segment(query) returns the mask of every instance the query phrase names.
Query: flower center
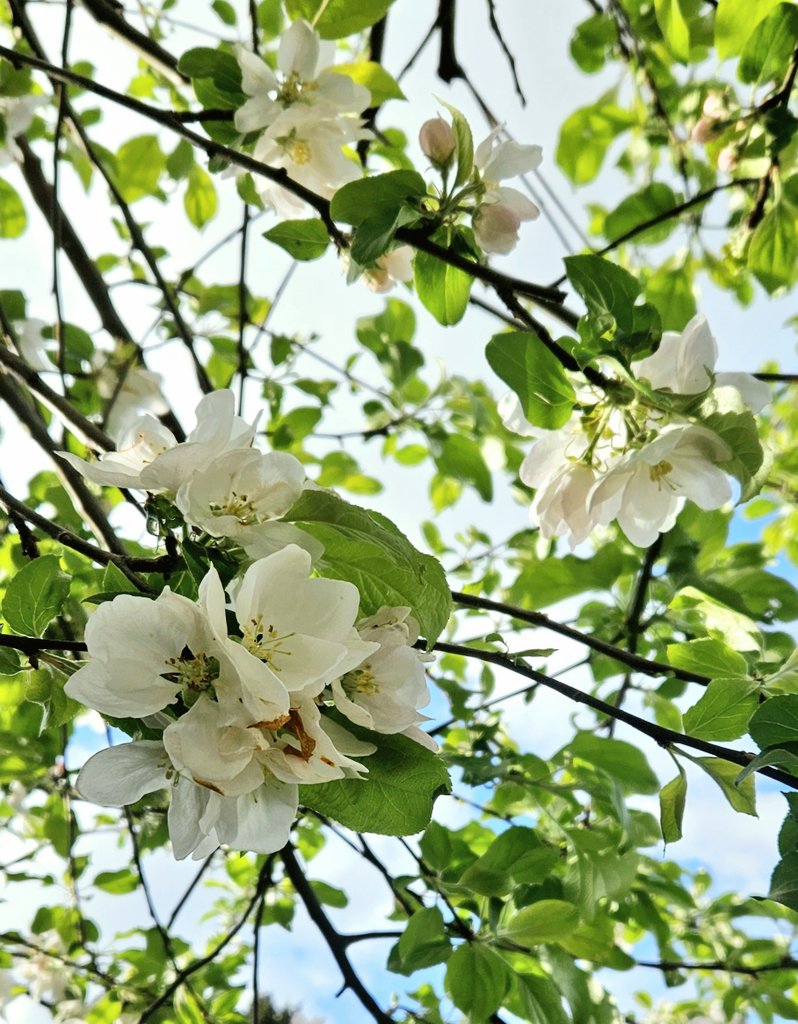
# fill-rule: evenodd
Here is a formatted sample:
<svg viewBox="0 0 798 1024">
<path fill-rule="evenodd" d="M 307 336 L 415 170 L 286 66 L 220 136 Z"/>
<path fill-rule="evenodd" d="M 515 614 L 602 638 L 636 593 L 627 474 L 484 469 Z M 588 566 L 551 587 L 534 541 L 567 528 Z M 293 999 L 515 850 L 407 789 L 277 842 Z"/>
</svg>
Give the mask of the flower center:
<svg viewBox="0 0 798 1024">
<path fill-rule="evenodd" d="M 294 71 L 284 80 L 277 94 L 277 100 L 287 107 L 297 102 L 310 102 L 311 98 L 308 94 L 317 90 L 319 84 L 315 81 L 306 81 L 301 78 L 298 72 Z"/>
<path fill-rule="evenodd" d="M 216 517 L 227 516 L 232 516 L 236 518 L 240 525 L 249 525 L 257 520 L 257 513 L 253 500 L 249 498 L 247 494 L 239 494 L 233 490 L 228 494 L 222 503 L 211 503 L 209 507 L 212 515 Z"/>
<path fill-rule="evenodd" d="M 665 460 L 662 460 L 658 463 L 649 467 L 650 481 L 660 483 L 671 472 L 673 468 L 672 464 Z"/>
<path fill-rule="evenodd" d="M 279 636 L 273 624 L 264 625 L 264 620 L 260 619 L 251 619 L 250 624 L 243 627 L 243 646 L 261 660 L 267 663 L 274 671 L 278 672 L 282 669 L 273 662 L 278 655 L 285 657 L 291 656 L 292 651 L 283 649 L 283 642 L 288 640 L 296 634 L 292 632 Z"/>
<path fill-rule="evenodd" d="M 309 163 L 312 158 L 312 150 L 309 142 L 297 138 L 293 136 L 285 140 L 283 147 L 295 164 L 302 165 Z"/>
<path fill-rule="evenodd" d="M 166 659 L 165 663 L 169 670 L 161 674 L 163 678 L 177 684 L 183 692 L 184 699 L 189 705 L 193 703 L 201 693 L 213 689 L 213 681 L 219 677 L 220 666 L 218 660 L 202 652 L 195 654 L 185 645 L 179 656 Z"/>
<path fill-rule="evenodd" d="M 342 683 L 345 693 L 350 697 L 356 694 L 362 694 L 371 696 L 380 692 L 380 687 L 371 670 L 371 665 L 367 664 L 348 673 L 343 678 Z"/>
</svg>

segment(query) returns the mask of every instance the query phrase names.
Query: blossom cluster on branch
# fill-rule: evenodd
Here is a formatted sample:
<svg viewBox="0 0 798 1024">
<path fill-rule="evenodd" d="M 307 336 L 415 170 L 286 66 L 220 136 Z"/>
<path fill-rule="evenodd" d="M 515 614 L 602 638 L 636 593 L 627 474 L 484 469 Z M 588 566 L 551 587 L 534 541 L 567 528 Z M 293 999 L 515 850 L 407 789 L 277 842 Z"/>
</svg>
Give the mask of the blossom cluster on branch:
<svg viewBox="0 0 798 1024">
<path fill-rule="evenodd" d="M 76 783 L 81 795 L 99 804 L 121 806 L 162 788 L 170 791 L 169 830 L 175 856 L 202 858 L 220 844 L 266 854 L 284 847 L 297 812 L 300 786 L 368 776 L 368 768 L 357 759 L 374 753 L 375 745 L 356 737 L 341 723 L 341 717 L 376 734 L 402 734 L 434 750 L 436 744 L 417 726 L 426 719 L 418 710 L 429 702 L 423 655 L 412 648 L 419 631 L 408 606 L 385 607 L 359 621 L 360 593 L 351 582 L 313 576 L 312 556 L 320 557 L 323 545 L 280 517 L 296 502 L 306 484 L 301 462 L 284 452 L 262 453 L 252 447 L 255 427 L 235 415 L 233 392 L 223 390 L 204 397 L 197 408 L 197 425 L 182 444 L 152 416 L 139 417 L 128 432 L 127 445 L 90 463 L 68 452 L 61 455 L 92 482 L 146 490 L 173 503 L 194 537 L 209 544 L 208 553 L 221 544 L 239 569 L 225 586 L 213 564 L 201 581 L 196 602 L 167 587 L 154 599 L 123 593 L 98 608 L 85 627 L 89 661 L 69 678 L 66 694 L 112 719 L 139 720 L 142 737 L 98 752 L 85 764 Z"/>
</svg>

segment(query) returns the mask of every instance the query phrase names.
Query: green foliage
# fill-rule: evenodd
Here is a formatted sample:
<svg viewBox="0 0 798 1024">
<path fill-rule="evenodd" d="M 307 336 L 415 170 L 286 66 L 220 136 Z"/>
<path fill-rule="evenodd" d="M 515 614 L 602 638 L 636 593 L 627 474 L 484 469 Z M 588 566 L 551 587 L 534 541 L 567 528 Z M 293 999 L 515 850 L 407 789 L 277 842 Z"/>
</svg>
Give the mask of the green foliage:
<svg viewBox="0 0 798 1024">
<path fill-rule="evenodd" d="M 486 348 L 487 361 L 496 374 L 515 391 L 519 398 L 526 418 L 534 425 L 552 429 L 562 426 L 570 417 L 575 400 L 575 392 L 556 356 L 547 349 L 536 335 L 524 332 L 496 334 L 489 342 Z"/>
<path fill-rule="evenodd" d="M 319 219 L 308 219 L 310 220 L 283 221 L 264 233 L 264 237 L 282 248 L 297 260 L 311 260 L 316 259 L 323 255 L 327 249 L 330 241 L 328 232 L 323 222 Z"/>
<path fill-rule="evenodd" d="M 18 634 L 34 636 L 40 636 L 62 608 L 69 592 L 69 577 L 61 570 L 59 557 L 48 554 L 32 560 L 17 572 L 7 587 L 2 605 L 2 615 L 7 625 Z"/>
<path fill-rule="evenodd" d="M 23 234 L 27 225 L 27 214 L 21 198 L 12 185 L 0 178 L 0 238 L 17 238 Z"/>
<path fill-rule="evenodd" d="M 339 39 L 353 34 L 369 27 L 384 17 L 394 0 L 360 0 L 355 8 L 345 0 L 331 0 L 326 5 L 317 0 L 286 0 L 286 10 L 291 19 L 303 18 L 313 22 L 323 39 Z"/>
<path fill-rule="evenodd" d="M 435 798 L 450 789 L 448 773 L 438 757 L 425 748 L 400 735 L 378 735 L 355 729 L 347 722 L 347 727 L 361 737 L 376 742 L 377 750 L 365 760 L 369 772 L 367 780 L 347 779 L 301 788 L 301 801 L 309 808 L 351 829 L 385 835 L 409 835 L 418 832 L 429 823 Z"/>
<path fill-rule="evenodd" d="M 409 605 L 428 644 L 432 644 L 446 625 L 451 607 L 451 600 L 443 571 L 435 559 L 414 549 L 399 530 L 384 516 L 345 502 L 327 491 L 306 491 L 284 518 L 298 525 L 322 542 L 325 550 L 318 568 L 325 575 L 350 581 L 359 588 L 363 615 L 372 614 L 384 605 Z"/>
</svg>

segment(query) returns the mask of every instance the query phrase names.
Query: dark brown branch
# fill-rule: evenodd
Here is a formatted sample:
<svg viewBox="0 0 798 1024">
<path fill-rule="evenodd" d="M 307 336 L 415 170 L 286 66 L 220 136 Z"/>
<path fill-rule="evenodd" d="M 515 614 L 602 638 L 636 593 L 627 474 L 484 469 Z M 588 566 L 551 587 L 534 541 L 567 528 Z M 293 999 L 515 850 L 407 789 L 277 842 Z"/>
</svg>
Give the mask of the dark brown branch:
<svg viewBox="0 0 798 1024">
<path fill-rule="evenodd" d="M 661 961 L 636 961 L 635 966 L 657 969 L 664 972 L 683 970 L 702 970 L 741 974 L 757 977 L 761 973 L 783 970 L 794 970 L 798 965 L 798 960 L 786 955 L 781 961 L 756 967 L 730 964 L 720 960 L 705 962 Z"/>
<path fill-rule="evenodd" d="M 32 525 L 41 530 L 48 536 L 67 547 L 80 553 L 98 564 L 105 565 L 112 563 L 127 574 L 141 572 L 158 572 L 167 574 L 175 570 L 182 562 L 176 554 L 148 557 L 142 557 L 104 550 L 96 546 L 37 513 L 7 491 L 4 487 L 0 486 L 0 502 L 7 508 L 16 512 Z M 152 589 L 143 581 L 135 577 L 134 581 L 144 592 Z"/>
<path fill-rule="evenodd" d="M 84 641 L 46 638 L 42 639 L 31 637 L 6 634 L 0 634 L 0 646 L 19 650 L 33 658 L 44 650 L 59 650 L 73 652 L 84 652 L 88 650 L 87 645 Z"/>
<path fill-rule="evenodd" d="M 177 62 L 173 55 L 148 36 L 129 24 L 119 12 L 119 6 L 106 0 L 82 0 L 82 6 L 87 9 L 95 20 L 123 39 L 140 52 L 147 62 L 159 69 L 173 82 L 188 84 L 189 80 L 178 71 Z"/>
<path fill-rule="evenodd" d="M 575 688 L 559 680 L 532 669 L 515 656 L 480 650 L 457 644 L 438 642 L 433 645 L 433 650 L 460 655 L 492 664 L 523 676 L 577 703 L 583 704 L 602 715 L 616 719 L 653 739 L 661 746 L 667 749 L 675 744 L 694 749 L 742 767 L 748 767 L 756 755 L 711 743 L 658 725 Z M 773 779 L 793 789 L 798 790 L 798 777 L 768 766 L 757 769 L 758 773 Z"/>
<path fill-rule="evenodd" d="M 648 659 L 630 651 L 624 650 L 611 643 L 554 620 L 539 611 L 532 611 L 482 597 L 454 591 L 451 596 L 457 604 L 477 609 L 498 612 L 520 621 L 553 631 L 647 675 L 670 675 L 680 680 L 707 685 L 712 678 L 674 667 L 666 663 Z"/>
<path fill-rule="evenodd" d="M 325 913 L 312 887 L 305 876 L 295 856 L 293 848 L 289 842 L 282 850 L 280 854 L 288 877 L 306 909 L 311 919 L 323 936 L 334 959 L 340 970 L 344 980 L 344 988 L 351 989 L 365 1009 L 369 1012 L 377 1024 L 393 1024 L 392 1020 L 382 1009 L 365 987 L 351 964 L 346 951 L 347 939 L 338 933 Z"/>
</svg>

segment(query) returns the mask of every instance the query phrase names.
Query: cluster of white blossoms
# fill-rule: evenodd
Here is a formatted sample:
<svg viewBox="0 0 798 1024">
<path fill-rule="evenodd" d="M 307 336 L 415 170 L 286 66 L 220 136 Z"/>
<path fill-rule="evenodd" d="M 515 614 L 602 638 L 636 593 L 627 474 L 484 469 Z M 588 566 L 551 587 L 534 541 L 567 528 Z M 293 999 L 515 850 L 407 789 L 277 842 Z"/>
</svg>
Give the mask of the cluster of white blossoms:
<svg viewBox="0 0 798 1024">
<path fill-rule="evenodd" d="M 515 394 L 507 394 L 498 407 L 506 428 L 537 439 L 518 472 L 522 481 L 536 490 L 529 516 L 544 538 L 564 536 L 573 548 L 586 539 L 594 528 L 615 520 L 631 542 L 643 548 L 652 544 L 658 535 L 671 529 L 688 498 L 704 510 L 718 509 L 732 497 L 731 485 L 722 465 L 734 456 L 726 442 L 708 428 L 668 409 L 641 401 L 631 406 L 613 406 L 585 388 L 579 397 L 579 407 L 563 427 L 554 431 L 541 431 L 527 423 Z M 758 412 L 769 400 L 769 388 L 748 374 L 713 373 L 719 350 L 704 315 L 695 316 L 681 333 L 666 331 L 655 354 L 631 364 L 635 377 L 653 390 L 673 396 L 697 396 L 714 389 L 733 388 L 751 412 Z"/>
<path fill-rule="evenodd" d="M 253 152 L 254 158 L 271 167 L 284 168 L 290 178 L 321 196 L 329 199 L 341 185 L 359 178 L 363 172 L 358 163 L 343 152 L 343 147 L 371 136 L 359 116 L 371 103 L 371 91 L 331 68 L 335 53 L 335 43 L 321 41 L 319 35 L 306 21 L 298 20 L 282 35 L 277 55 L 277 74 L 258 56 L 240 45 L 236 52 L 242 75 L 242 90 L 249 98 L 235 113 L 234 124 L 241 133 L 260 133 Z M 282 217 L 293 218 L 309 216 L 309 209 L 302 199 L 271 181 L 257 177 L 256 186 L 261 199 Z"/>
<path fill-rule="evenodd" d="M 540 213 L 538 207 L 517 189 L 499 184 L 504 180 L 529 173 L 537 169 L 542 159 L 542 147 L 535 145 L 522 145 L 512 140 L 498 141 L 502 129 L 498 126 L 478 146 L 474 154 L 471 181 L 452 199 L 457 206 L 469 212 L 476 242 L 485 253 L 509 254 L 518 242 L 520 225 L 525 221 L 536 219 Z M 457 155 L 457 142 L 454 130 L 443 118 L 433 118 L 424 123 L 419 134 L 419 143 L 425 155 L 445 175 Z"/>
<path fill-rule="evenodd" d="M 429 699 L 423 656 L 413 648 L 419 630 L 407 607 L 387 607 L 359 622 L 360 593 L 352 583 L 312 576 L 313 557 L 322 547 L 304 532 L 278 519 L 293 505 L 306 485 L 302 464 L 286 453 L 262 453 L 251 446 L 255 428 L 235 415 L 232 391 L 206 395 L 197 407 L 197 426 L 182 444 L 152 416 L 141 416 L 122 450 L 100 456 L 95 463 L 64 455 L 90 481 L 151 491 L 166 496 L 208 543 L 220 538 L 240 552 L 241 571 L 226 589 L 213 566 L 201 582 L 197 602 L 166 589 L 154 600 L 125 593 L 97 608 L 84 631 L 89 659 L 66 683 L 67 695 L 113 719 L 139 719 L 160 738 L 126 742 L 94 754 L 81 771 L 76 784 L 83 797 L 103 805 L 122 806 L 160 789 L 170 790 L 169 829 L 175 857 L 201 857 L 220 844 L 257 852 L 272 852 L 284 846 L 297 811 L 298 786 L 364 776 L 368 769 L 355 759 L 374 752 L 375 746 L 357 739 L 328 713 L 334 709 L 348 720 L 379 734 L 402 734 L 435 750 L 435 743 L 418 727 Z"/>
</svg>

